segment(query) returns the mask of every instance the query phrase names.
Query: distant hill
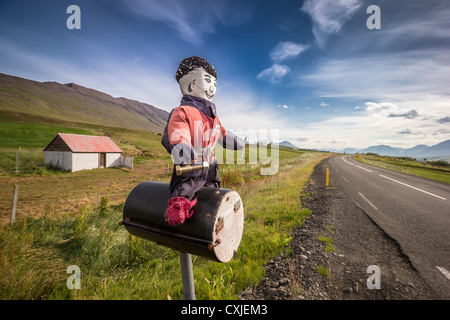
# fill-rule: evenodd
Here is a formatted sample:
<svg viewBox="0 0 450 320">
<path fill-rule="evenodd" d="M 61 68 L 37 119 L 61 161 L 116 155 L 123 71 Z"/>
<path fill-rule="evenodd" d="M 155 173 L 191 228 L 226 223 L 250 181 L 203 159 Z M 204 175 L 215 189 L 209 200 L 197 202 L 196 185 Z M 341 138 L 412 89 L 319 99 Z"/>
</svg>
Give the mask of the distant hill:
<svg viewBox="0 0 450 320">
<path fill-rule="evenodd" d="M 291 143 L 292 142 L 287 141 L 283 141 L 279 143 L 279 146 L 282 146 L 291 148 L 295 149 L 299 149 L 299 148 Z"/>
<path fill-rule="evenodd" d="M 345 149 L 341 152 L 348 154 L 355 154 L 359 152 L 360 151 L 354 148 L 347 148 Z M 340 151 L 335 151 L 338 152 Z"/>
<path fill-rule="evenodd" d="M 376 146 L 371 146 L 361 151 L 363 153 L 374 153 L 382 155 L 394 156 L 398 157 L 401 156 L 405 156 L 405 152 L 404 149 L 400 148 L 395 148 L 388 145 L 378 145 Z"/>
<path fill-rule="evenodd" d="M 29 80 L 0 73 L 0 110 L 11 112 L 23 113 L 53 118 L 61 120 L 93 124 L 105 126 L 145 130 L 156 132 L 163 132 L 169 113 L 148 104 L 124 98 L 115 98 L 107 94 L 72 83 L 62 84 L 55 82 L 40 82 Z"/>
<path fill-rule="evenodd" d="M 383 145 L 371 146 L 365 149 L 359 150 L 352 148 L 345 148 L 342 152 L 351 154 L 358 153 L 373 153 L 386 156 L 402 157 L 406 156 L 407 157 L 415 158 L 418 160 L 443 160 L 450 161 L 450 140 L 447 140 L 433 146 L 427 146 L 422 144 L 408 149 L 399 148 L 395 148 L 388 145 Z"/>
<path fill-rule="evenodd" d="M 406 151 L 407 156 L 414 157 L 421 152 L 423 152 L 431 147 L 422 144 L 408 149 Z"/>
<path fill-rule="evenodd" d="M 440 159 L 444 157 L 450 158 L 450 140 L 447 140 L 435 145 L 427 148 L 421 151 L 414 155 L 414 157 L 421 159 L 426 158 L 429 160 L 437 159 L 439 158 Z"/>
</svg>

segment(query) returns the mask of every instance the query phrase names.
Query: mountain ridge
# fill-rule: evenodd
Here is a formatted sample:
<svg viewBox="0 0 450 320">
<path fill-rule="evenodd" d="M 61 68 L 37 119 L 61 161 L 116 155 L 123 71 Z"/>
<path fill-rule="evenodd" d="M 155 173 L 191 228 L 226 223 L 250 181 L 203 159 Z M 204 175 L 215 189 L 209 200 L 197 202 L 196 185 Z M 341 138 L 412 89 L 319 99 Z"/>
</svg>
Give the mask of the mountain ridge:
<svg viewBox="0 0 450 320">
<path fill-rule="evenodd" d="M 372 153 L 384 156 L 403 157 L 409 157 L 414 158 L 420 161 L 427 160 L 441 160 L 450 161 L 450 139 L 449 139 L 432 146 L 428 146 L 423 144 L 420 144 L 410 148 L 405 148 L 393 147 L 389 145 L 380 145 L 370 146 L 364 149 L 346 148 L 342 150 L 334 149 L 324 149 L 327 151 L 339 153 L 351 154 L 364 153 L 362 154 Z M 298 149 L 300 148 L 289 141 L 285 140 L 278 143 L 278 145 Z"/>
<path fill-rule="evenodd" d="M 415 146 L 411 148 L 404 148 L 392 147 L 388 145 L 383 145 L 371 146 L 364 149 L 347 148 L 340 151 L 343 153 L 373 153 L 386 156 L 403 157 L 408 157 L 415 158 L 419 160 L 425 160 L 423 159 L 434 160 L 450 160 L 450 140 L 446 140 L 432 146 L 428 146 L 421 144 Z"/>
<path fill-rule="evenodd" d="M 0 73 L 0 110 L 11 112 L 16 112 L 48 117 L 63 120 L 122 128 L 146 130 L 153 132 L 163 132 L 169 113 L 152 105 L 123 97 L 115 98 L 103 92 L 73 83 L 62 84 L 54 81 L 40 82 Z"/>
<path fill-rule="evenodd" d="M 286 140 L 283 141 L 277 144 L 280 146 L 288 147 L 294 149 L 299 149 L 299 148 L 290 142 Z"/>
</svg>

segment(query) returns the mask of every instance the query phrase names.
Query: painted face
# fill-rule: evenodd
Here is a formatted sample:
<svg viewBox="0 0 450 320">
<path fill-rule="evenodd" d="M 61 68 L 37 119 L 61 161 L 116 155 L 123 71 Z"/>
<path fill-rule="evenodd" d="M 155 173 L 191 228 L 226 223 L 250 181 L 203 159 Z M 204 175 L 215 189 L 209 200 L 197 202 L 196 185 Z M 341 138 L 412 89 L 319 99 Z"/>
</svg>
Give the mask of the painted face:
<svg viewBox="0 0 450 320">
<path fill-rule="evenodd" d="M 210 74 L 203 68 L 196 68 L 181 78 L 179 81 L 180 88 L 183 95 L 186 94 L 206 99 L 207 100 L 212 101 L 213 98 L 216 92 L 217 82 L 215 77 Z"/>
</svg>

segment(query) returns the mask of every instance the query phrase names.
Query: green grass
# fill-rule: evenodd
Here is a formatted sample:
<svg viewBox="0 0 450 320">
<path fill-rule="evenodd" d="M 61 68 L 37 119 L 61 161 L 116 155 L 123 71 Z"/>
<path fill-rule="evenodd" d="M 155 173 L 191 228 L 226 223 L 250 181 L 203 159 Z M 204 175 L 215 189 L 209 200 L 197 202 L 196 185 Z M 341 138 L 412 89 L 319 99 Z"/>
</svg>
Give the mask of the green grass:
<svg viewBox="0 0 450 320">
<path fill-rule="evenodd" d="M 444 162 L 420 162 L 410 158 L 400 158 L 383 156 L 358 154 L 354 158 L 359 161 L 368 164 L 399 172 L 434 180 L 450 184 L 450 167 Z"/>
<path fill-rule="evenodd" d="M 17 169 L 22 173 L 31 173 L 35 174 L 54 173 L 54 168 L 44 166 L 44 154 L 43 150 L 54 137 L 60 132 L 68 133 L 92 135 L 92 131 L 86 129 L 69 127 L 65 126 L 25 122 L 17 120 L 12 120 L 4 117 L 0 117 L 0 171 L 5 172 L 13 172 Z"/>
<path fill-rule="evenodd" d="M 162 148 L 160 136 L 146 131 L 120 128 L 106 127 L 77 123 L 70 123 L 42 117 L 34 117 L 27 115 L 23 121 L 16 119 L 9 114 L 4 112 L 0 112 L 0 172 L 14 172 L 16 169 L 16 156 L 20 146 L 21 150 L 18 154 L 18 166 L 20 174 L 53 174 L 58 171 L 44 165 L 44 154 L 43 150 L 58 133 L 68 133 L 90 135 L 104 135 L 108 136 L 122 149 L 125 156 L 134 156 L 134 163 L 142 163 L 146 161 L 158 159 L 161 160 L 170 161 L 170 155 Z M 38 121 L 38 123 L 28 121 Z"/>
<path fill-rule="evenodd" d="M 83 207 L 75 214 L 62 214 L 50 208 L 39 218 L 21 216 L 13 226 L 4 223 L 0 230 L 0 299 L 182 299 L 183 295 L 178 252 L 130 235 L 117 222 L 121 220 L 123 204 L 111 205 L 106 198 L 97 206 Z M 236 187 L 243 200 L 245 211 L 244 233 L 236 259 L 224 264 L 216 263 L 200 257 L 193 257 L 196 298 L 201 299 L 236 299 L 238 294 L 250 285 L 257 284 L 264 276 L 264 264 L 270 259 L 282 253 L 288 254 L 292 228 L 301 225 L 309 214 L 309 210 L 302 208 L 299 199 L 301 190 L 316 163 L 326 155 L 314 152 L 299 152 L 297 156 L 281 160 L 279 174 L 254 180 Z M 69 265 L 78 265 L 81 270 L 81 290 L 69 290 L 65 284 L 69 276 L 66 271 Z"/>
<path fill-rule="evenodd" d="M 68 122 L 75 121 L 103 126 L 110 126 L 141 129 L 142 130 L 160 130 L 161 127 L 153 124 L 144 117 L 129 111 L 124 108 L 124 102 L 120 108 L 117 104 L 121 102 L 103 93 L 78 86 L 70 86 L 54 83 L 43 83 L 12 77 L 5 75 L 0 75 L 0 113 L 21 113 L 27 117 L 46 117 Z M 127 104 L 133 104 L 133 101 L 128 101 Z"/>
<path fill-rule="evenodd" d="M 329 276 L 328 271 L 328 269 L 322 266 L 317 266 L 317 270 L 321 276 L 327 277 Z"/>
<path fill-rule="evenodd" d="M 16 151 L 20 147 L 26 149 L 39 149 L 41 150 L 46 147 L 51 140 L 55 137 L 58 132 L 80 134 L 93 135 L 92 131 L 84 129 L 67 127 L 64 126 L 39 124 L 19 121 L 13 121 L 8 119 L 0 118 L 0 150 L 12 150 Z"/>
<path fill-rule="evenodd" d="M 171 173 L 167 174 L 162 166 L 171 165 L 170 156 L 161 145 L 161 137 L 149 132 L 51 120 L 29 115 L 28 123 L 11 118 L 10 114 L 0 119 L 10 127 L 0 129 L 0 136 L 10 145 L 1 145 L 1 149 L 22 147 L 21 162 L 29 152 L 28 172 L 4 174 L 0 176 L 0 185 L 10 190 L 13 183 L 19 183 L 19 210 L 16 223 L 11 226 L 4 219 L 0 224 L 0 299 L 182 299 L 183 295 L 178 252 L 128 234 L 124 227 L 119 226 L 126 192 L 143 180 L 169 181 Z M 223 187 L 236 190 L 242 198 L 245 215 L 244 234 L 235 260 L 222 265 L 193 255 L 194 276 L 197 299 L 234 299 L 249 286 L 256 284 L 264 277 L 264 264 L 270 259 L 282 253 L 289 254 L 289 245 L 293 228 L 301 225 L 310 212 L 300 205 L 300 194 L 315 165 L 330 154 L 303 150 L 296 151 L 286 148 L 279 148 L 280 165 L 276 175 L 263 176 L 259 173 L 266 165 L 249 163 L 247 150 L 244 165 L 220 164 L 219 174 Z M 43 149 L 57 132 L 67 132 L 110 136 L 126 154 L 135 157 L 135 168 L 132 173 L 114 169 L 85 171 L 69 173 L 55 171 L 50 168 L 43 169 Z M 69 290 L 66 285 L 68 277 L 67 268 L 72 265 L 80 266 L 81 273 L 81 290 Z M 103 197 L 98 205 L 89 198 L 100 192 Z M 5 195 L 3 208 L 9 207 L 11 198 Z M 104 194 L 113 194 L 116 199 L 107 198 Z M 232 152 L 236 160 L 241 152 Z M 274 151 L 270 149 L 266 150 L 269 155 Z M 74 202 L 80 205 L 73 209 Z"/>
<path fill-rule="evenodd" d="M 325 243 L 326 244 L 325 251 L 330 252 L 334 252 L 335 250 L 333 243 L 332 238 L 321 235 L 318 238 L 318 240 Z"/>
</svg>

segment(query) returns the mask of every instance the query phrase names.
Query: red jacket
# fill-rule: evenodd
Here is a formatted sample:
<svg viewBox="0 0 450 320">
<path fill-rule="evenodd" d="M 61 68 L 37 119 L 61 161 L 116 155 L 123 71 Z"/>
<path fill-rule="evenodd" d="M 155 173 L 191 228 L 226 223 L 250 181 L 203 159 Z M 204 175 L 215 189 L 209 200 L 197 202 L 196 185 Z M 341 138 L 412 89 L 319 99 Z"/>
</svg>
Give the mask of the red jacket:
<svg viewBox="0 0 450 320">
<path fill-rule="evenodd" d="M 203 187 L 207 187 L 220 188 L 220 180 L 218 176 L 218 165 L 213 154 L 215 144 L 219 141 L 224 148 L 238 150 L 245 147 L 245 141 L 239 138 L 230 132 L 227 132 L 221 124 L 216 112 L 214 103 L 204 99 L 188 95 L 184 95 L 180 106 L 176 108 L 170 113 L 168 123 L 165 129 L 161 142 L 168 152 L 172 154 L 175 163 L 169 187 L 170 198 L 180 196 L 192 200 L 197 192 Z M 178 177 L 175 172 L 175 164 L 188 163 L 192 161 L 200 161 L 204 159 L 209 161 L 210 167 L 208 172 L 198 171 L 184 173 Z M 209 149 L 213 152 L 205 152 Z"/>
<path fill-rule="evenodd" d="M 170 144 L 175 145 L 182 143 L 194 149 L 197 161 L 208 161 L 211 165 L 214 161 L 214 147 L 219 139 L 223 140 L 227 133 L 226 129 L 222 126 L 218 117 L 213 118 L 206 115 L 198 109 L 192 106 L 183 106 L 183 105 L 173 110 L 168 123 L 168 130 L 167 132 Z"/>
</svg>

